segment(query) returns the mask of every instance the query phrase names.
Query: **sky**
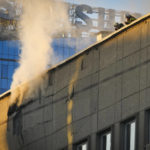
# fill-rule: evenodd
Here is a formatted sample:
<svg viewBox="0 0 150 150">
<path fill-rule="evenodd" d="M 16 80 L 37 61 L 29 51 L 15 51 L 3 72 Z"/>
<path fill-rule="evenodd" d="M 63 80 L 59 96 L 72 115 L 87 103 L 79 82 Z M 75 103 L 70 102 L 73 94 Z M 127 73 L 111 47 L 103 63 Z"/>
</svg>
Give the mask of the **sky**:
<svg viewBox="0 0 150 150">
<path fill-rule="evenodd" d="M 65 0 L 68 2 L 80 4 L 85 4 L 93 6 L 100 7 L 109 8 L 119 10 L 125 10 L 133 12 L 141 13 L 142 14 L 146 14 L 150 12 L 150 0 Z"/>
</svg>

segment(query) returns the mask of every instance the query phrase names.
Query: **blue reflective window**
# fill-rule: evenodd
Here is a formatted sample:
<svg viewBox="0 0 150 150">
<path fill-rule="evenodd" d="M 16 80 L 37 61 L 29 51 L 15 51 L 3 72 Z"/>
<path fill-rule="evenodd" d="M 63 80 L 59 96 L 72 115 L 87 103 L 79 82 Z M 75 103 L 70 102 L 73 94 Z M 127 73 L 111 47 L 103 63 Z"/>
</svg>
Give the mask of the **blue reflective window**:
<svg viewBox="0 0 150 150">
<path fill-rule="evenodd" d="M 4 93 L 7 89 L 0 88 L 0 94 Z"/>
<path fill-rule="evenodd" d="M 2 87 L 3 89 L 7 89 L 8 87 L 7 82 L 8 84 L 8 80 L 6 79 L 1 79 L 2 83 Z"/>
<path fill-rule="evenodd" d="M 8 65 L 2 64 L 1 67 L 1 78 L 3 79 L 7 79 L 8 77 Z"/>
</svg>

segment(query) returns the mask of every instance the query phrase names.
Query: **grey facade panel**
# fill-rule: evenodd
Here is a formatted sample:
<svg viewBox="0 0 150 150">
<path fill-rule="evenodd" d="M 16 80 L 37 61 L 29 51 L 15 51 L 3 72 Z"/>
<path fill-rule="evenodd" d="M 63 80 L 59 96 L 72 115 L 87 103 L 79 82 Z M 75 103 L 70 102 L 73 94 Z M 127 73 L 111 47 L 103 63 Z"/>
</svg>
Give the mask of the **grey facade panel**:
<svg viewBox="0 0 150 150">
<path fill-rule="evenodd" d="M 74 145 L 86 139 L 89 141 L 89 150 L 97 150 L 98 136 L 100 133 L 108 129 L 111 129 L 113 139 L 112 150 L 120 150 L 122 143 L 122 126 L 125 121 L 133 117 L 137 118 L 137 137 L 136 150 L 144 150 L 145 144 L 145 111 L 150 108 L 150 39 L 150 22 L 148 18 L 145 18 L 145 21 L 138 22 L 126 27 L 122 30 L 116 33 L 104 41 L 95 45 L 73 57 L 67 60 L 62 64 L 48 71 L 42 79 L 41 86 L 35 93 L 42 93 L 35 97 L 32 95 L 31 103 L 28 104 L 29 100 L 25 101 L 21 106 L 22 118 L 18 121 L 20 128 L 22 124 L 22 130 L 17 131 L 17 135 L 13 135 L 13 124 L 13 120 L 19 112 L 15 113 L 9 118 L 7 134 L 7 138 L 10 150 L 33 150 L 44 149 L 59 150 L 67 147 L 69 142 Z M 1 139 L 4 139 L 5 133 L 0 132 Z M 5 127 L 0 124 L 0 131 Z M 0 118 L 0 123 L 4 120 L 6 118 Z"/>
</svg>

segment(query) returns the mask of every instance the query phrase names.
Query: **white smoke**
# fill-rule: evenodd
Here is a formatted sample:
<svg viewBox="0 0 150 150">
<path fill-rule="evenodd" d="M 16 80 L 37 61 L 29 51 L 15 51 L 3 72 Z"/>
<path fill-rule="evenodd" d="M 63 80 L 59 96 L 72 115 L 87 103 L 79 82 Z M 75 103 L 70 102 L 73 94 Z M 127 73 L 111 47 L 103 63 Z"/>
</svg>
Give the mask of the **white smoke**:
<svg viewBox="0 0 150 150">
<path fill-rule="evenodd" d="M 13 76 L 13 81 L 11 87 L 12 90 L 22 83 L 31 80 L 35 77 L 42 73 L 47 67 L 49 63 L 53 64 L 52 60 L 54 60 L 54 53 L 51 44 L 53 37 L 54 34 L 66 31 L 69 27 L 69 23 L 67 14 L 67 9 L 65 5 L 59 1 L 60 2 L 53 0 L 24 0 L 22 4 L 22 13 L 19 24 L 19 37 L 21 44 L 21 52 L 20 59 L 19 63 L 20 65 L 15 72 Z"/>
</svg>

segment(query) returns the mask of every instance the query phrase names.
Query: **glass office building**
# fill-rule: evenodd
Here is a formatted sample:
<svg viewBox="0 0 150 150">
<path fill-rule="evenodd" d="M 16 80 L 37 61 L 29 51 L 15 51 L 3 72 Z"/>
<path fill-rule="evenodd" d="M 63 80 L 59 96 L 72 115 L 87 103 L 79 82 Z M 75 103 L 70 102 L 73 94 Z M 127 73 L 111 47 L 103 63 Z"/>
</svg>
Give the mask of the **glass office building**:
<svg viewBox="0 0 150 150">
<path fill-rule="evenodd" d="M 10 40 L 9 41 L 5 40 L 6 41 L 0 41 L 0 94 L 10 89 L 10 86 L 12 81 L 12 77 L 15 70 L 18 66 L 19 55 L 21 51 L 20 49 L 19 42 L 20 41 L 16 41 Z M 59 61 L 61 61 L 71 56 L 80 50 L 87 47 L 96 41 L 96 38 L 58 38 L 53 40 L 52 46 L 56 55 L 59 56 Z"/>
<path fill-rule="evenodd" d="M 0 94 L 4 92 L 10 88 L 10 85 L 12 81 L 12 76 L 14 72 L 14 70 L 18 67 L 19 53 L 20 53 L 19 46 L 19 42 L 15 41 L 0 41 Z"/>
</svg>

